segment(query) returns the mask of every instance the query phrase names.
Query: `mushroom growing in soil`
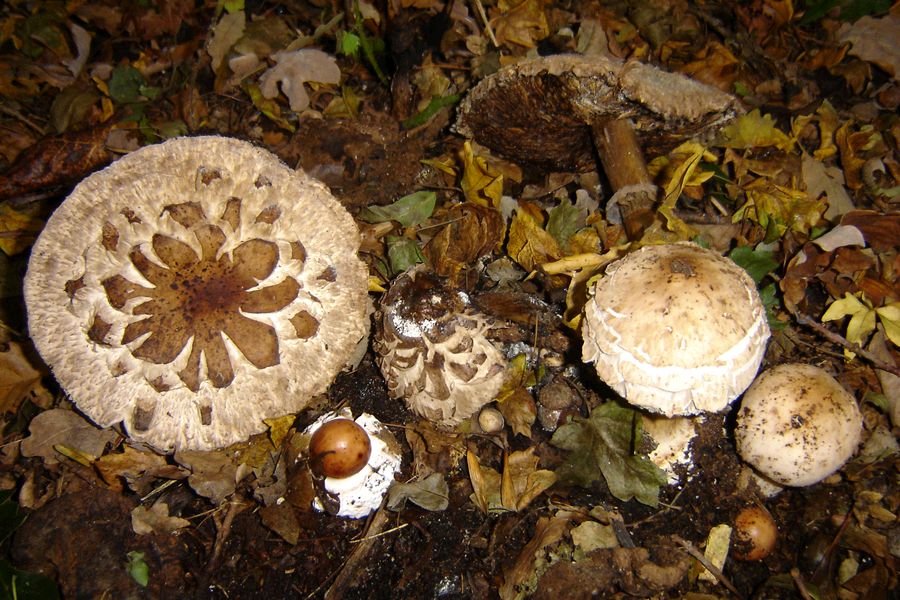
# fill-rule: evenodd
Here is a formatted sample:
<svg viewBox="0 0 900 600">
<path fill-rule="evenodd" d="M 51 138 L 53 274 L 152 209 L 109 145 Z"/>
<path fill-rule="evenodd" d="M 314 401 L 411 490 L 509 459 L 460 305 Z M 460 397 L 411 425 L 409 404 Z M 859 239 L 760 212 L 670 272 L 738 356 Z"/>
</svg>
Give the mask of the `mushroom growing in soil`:
<svg viewBox="0 0 900 600">
<path fill-rule="evenodd" d="M 313 503 L 314 508 L 342 517 L 363 518 L 378 509 L 396 474 L 400 471 L 402 462 L 400 446 L 391 432 L 374 416 L 364 412 L 354 420 L 350 409 L 345 408 L 340 411 L 327 413 L 319 418 L 303 432 L 310 436 L 307 456 L 312 474 L 320 481 L 321 487 Z"/>
<path fill-rule="evenodd" d="M 657 191 L 647 171 L 639 141 L 658 149 L 717 128 L 735 116 L 740 107 L 733 96 L 679 74 L 666 72 L 637 61 L 624 62 L 605 56 L 557 55 L 526 60 L 511 65 L 484 79 L 472 89 L 460 105 L 457 131 L 511 160 L 546 170 L 588 170 L 594 166 L 596 151 L 615 194 L 610 201 L 619 206 L 628 239 L 639 239 L 644 229 L 653 219 Z"/>
<path fill-rule="evenodd" d="M 593 362 L 599 377 L 631 404 L 668 416 L 722 411 L 751 383 L 760 365 L 770 333 L 765 312 L 754 283 L 749 274 L 729 259 L 690 243 L 644 247 L 611 264 L 606 273 L 593 287 L 592 294 L 584 309 L 582 354 L 584 362 Z"/>
<path fill-rule="evenodd" d="M 451 287 L 441 278 L 420 266 L 399 276 L 382 299 L 374 348 L 378 354 L 377 361 L 388 384 L 389 395 L 394 398 L 404 398 L 411 411 L 443 427 L 454 427 L 494 399 L 504 380 L 507 361 L 500 349 L 488 339 L 487 334 L 492 327 L 491 319 L 476 309 L 465 292 Z"/>
<path fill-rule="evenodd" d="M 33 249 L 24 286 L 32 340 L 60 383 L 83 413 L 102 427 L 122 423 L 129 436 L 165 452 L 178 449 L 210 450 L 238 442 L 266 429 L 265 419 L 301 411 L 313 396 L 324 392 L 367 333 L 367 269 L 357 256 L 359 237 L 355 222 L 323 185 L 288 167 L 273 154 L 242 141 L 218 137 L 179 138 L 135 151 L 81 182 L 52 215 Z"/>
<path fill-rule="evenodd" d="M 828 373 L 817 366 L 791 363 L 777 366 L 764 372 L 745 392 L 737 416 L 735 436 L 738 454 L 764 478 L 781 486 L 807 486 L 817 483 L 837 471 L 855 452 L 860 441 L 862 429 L 862 418 L 855 399 Z"/>
</svg>

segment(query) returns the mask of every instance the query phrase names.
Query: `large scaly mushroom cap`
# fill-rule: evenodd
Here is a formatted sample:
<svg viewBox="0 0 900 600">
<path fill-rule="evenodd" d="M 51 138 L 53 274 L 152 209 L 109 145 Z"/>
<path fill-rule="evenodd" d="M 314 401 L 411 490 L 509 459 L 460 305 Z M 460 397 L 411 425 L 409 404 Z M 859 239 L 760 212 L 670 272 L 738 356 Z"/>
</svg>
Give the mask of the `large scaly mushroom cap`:
<svg viewBox="0 0 900 600">
<path fill-rule="evenodd" d="M 595 284 L 592 297 L 585 306 L 583 326 L 583 361 L 594 363 L 599 377 L 630 403 L 667 416 L 722 411 L 751 383 L 760 365 L 769 335 L 767 318 L 752 278 L 731 260 L 689 243 L 643 247 L 609 266 L 606 275 Z"/>
<path fill-rule="evenodd" d="M 490 319 L 475 309 L 466 293 L 448 286 L 437 276 L 419 267 L 398 277 L 382 300 L 378 329 L 374 344 L 381 370 L 387 382 L 391 397 L 404 398 L 411 411 L 444 427 L 453 427 L 473 414 L 496 396 L 502 386 L 507 362 L 501 351 L 486 336 L 492 326 Z"/>
<path fill-rule="evenodd" d="M 122 423 L 131 437 L 162 450 L 219 448 L 242 440 L 265 429 L 264 419 L 300 411 L 314 395 L 324 392 L 366 332 L 367 270 L 357 256 L 359 237 L 354 221 L 322 184 L 286 166 L 275 155 L 242 141 L 218 137 L 179 138 L 135 151 L 81 182 L 52 215 L 32 251 L 24 288 L 32 339 L 64 389 L 82 412 L 102 427 Z"/>
<path fill-rule="evenodd" d="M 732 119 L 741 109 L 737 98 L 680 74 L 667 72 L 638 61 L 624 62 L 611 57 L 563 54 L 524 60 L 504 68 L 480 81 L 460 103 L 457 131 L 511 160 L 550 170 L 586 170 L 595 167 L 595 152 L 591 128 L 608 120 L 631 119 L 639 140 L 661 152 L 681 140 L 711 131 Z"/>
</svg>

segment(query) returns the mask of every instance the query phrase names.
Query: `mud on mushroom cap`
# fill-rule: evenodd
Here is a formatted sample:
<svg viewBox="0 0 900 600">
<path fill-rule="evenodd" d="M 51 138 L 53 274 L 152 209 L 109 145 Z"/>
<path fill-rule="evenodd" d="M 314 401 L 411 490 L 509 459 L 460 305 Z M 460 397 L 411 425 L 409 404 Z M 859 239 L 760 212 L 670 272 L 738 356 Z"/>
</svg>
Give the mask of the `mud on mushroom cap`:
<svg viewBox="0 0 900 600">
<path fill-rule="evenodd" d="M 441 278 L 419 267 L 398 277 L 383 299 L 374 347 L 378 354 L 378 363 L 387 382 L 391 397 L 404 398 L 412 411 L 442 426 L 451 427 L 472 415 L 483 405 L 493 400 L 503 383 L 507 361 L 502 353 L 486 336 L 491 327 L 490 320 L 474 308 L 465 292 L 448 287 Z"/>
<path fill-rule="evenodd" d="M 838 470 L 853 454 L 859 444 L 862 431 L 862 418 L 855 399 L 837 381 L 821 368 L 803 364 L 783 364 L 764 372 L 744 394 L 737 417 L 735 436 L 738 451 L 742 458 L 766 478 L 780 485 L 805 486 L 815 484 Z"/>
<path fill-rule="evenodd" d="M 366 332 L 366 268 L 356 255 L 359 241 L 355 222 L 323 185 L 289 168 L 271 153 L 241 141 L 217 137 L 180 138 L 133 152 L 80 183 L 51 217 L 33 249 L 24 289 L 31 335 L 39 351 L 80 410 L 102 427 L 122 422 L 131 437 L 160 449 L 213 449 L 240 441 L 265 429 L 264 419 L 300 411 L 313 395 L 324 392 Z"/>
<path fill-rule="evenodd" d="M 747 273 L 727 258 L 689 243 L 643 247 L 609 266 L 606 275 L 595 284 L 592 297 L 585 306 L 583 326 L 583 361 L 594 363 L 599 377 L 632 404 L 669 416 L 721 411 L 728 406 L 752 381 L 760 365 L 769 335 L 766 315 L 753 281 Z"/>
</svg>

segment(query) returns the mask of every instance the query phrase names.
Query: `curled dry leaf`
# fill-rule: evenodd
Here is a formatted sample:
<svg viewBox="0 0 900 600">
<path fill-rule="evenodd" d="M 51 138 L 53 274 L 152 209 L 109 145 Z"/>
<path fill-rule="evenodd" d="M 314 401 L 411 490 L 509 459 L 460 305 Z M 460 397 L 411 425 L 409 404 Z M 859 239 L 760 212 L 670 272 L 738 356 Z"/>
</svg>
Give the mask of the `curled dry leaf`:
<svg viewBox="0 0 900 600">
<path fill-rule="evenodd" d="M 169 507 L 165 502 L 159 501 L 150 507 L 140 506 L 135 507 L 131 512 L 132 522 L 132 527 L 135 533 L 139 535 L 154 534 L 169 534 L 176 530 L 189 526 L 191 522 L 186 519 L 169 515 Z"/>
<path fill-rule="evenodd" d="M 5 349 L 0 352 L 0 414 L 15 413 L 26 398 L 42 396 L 48 394 L 41 383 L 42 373 L 35 368 L 24 354 L 22 345 L 16 342 L 8 342 Z"/>
</svg>

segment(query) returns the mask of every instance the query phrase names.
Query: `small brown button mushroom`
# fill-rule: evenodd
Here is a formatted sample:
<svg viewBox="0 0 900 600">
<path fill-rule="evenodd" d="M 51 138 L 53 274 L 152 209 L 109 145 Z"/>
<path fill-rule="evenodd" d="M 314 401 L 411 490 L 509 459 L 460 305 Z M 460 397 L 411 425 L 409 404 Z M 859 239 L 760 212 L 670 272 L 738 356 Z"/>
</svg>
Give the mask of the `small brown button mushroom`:
<svg viewBox="0 0 900 600">
<path fill-rule="evenodd" d="M 646 168 L 639 141 L 657 149 L 716 128 L 731 119 L 739 110 L 738 102 L 733 96 L 679 74 L 669 73 L 637 61 L 625 62 L 605 56 L 558 55 L 520 61 L 480 81 L 460 104 L 457 131 L 511 160 L 548 170 L 586 170 L 594 167 L 596 151 L 613 189 L 629 239 L 637 239 L 652 220 L 656 192 Z"/>
<path fill-rule="evenodd" d="M 746 390 L 737 415 L 735 439 L 739 455 L 762 476 L 781 486 L 806 486 L 814 484 L 834 473 L 852 456 L 860 442 L 862 427 L 862 417 L 855 400 L 837 381 L 821 368 L 803 364 L 783 364 L 766 371 Z"/>
<path fill-rule="evenodd" d="M 496 408 L 488 406 L 481 409 L 478 416 L 478 424 L 482 432 L 489 434 L 499 433 L 505 427 L 505 420 L 501 412 Z"/>
<path fill-rule="evenodd" d="M 609 266 L 605 276 L 594 285 L 592 298 L 585 305 L 582 329 L 584 362 L 593 362 L 599 377 L 630 403 L 669 416 L 722 411 L 749 385 L 759 368 L 770 333 L 765 312 L 752 278 L 731 260 L 689 243 L 642 247 Z"/>
<path fill-rule="evenodd" d="M 129 436 L 164 451 L 179 449 L 209 450 L 236 443 L 267 428 L 263 420 L 301 411 L 313 396 L 326 390 L 367 332 L 367 269 L 357 256 L 359 237 L 354 221 L 323 185 L 283 164 L 275 155 L 242 141 L 219 137 L 179 138 L 135 151 L 81 182 L 53 214 L 33 248 L 24 287 L 32 340 L 60 383 L 83 413 L 103 427 L 122 423 Z"/>
<path fill-rule="evenodd" d="M 327 422 L 317 429 L 310 439 L 309 452 L 311 468 L 317 475 L 339 479 L 348 477 L 360 471 L 368 462 L 371 451 L 371 443 L 368 435 L 362 427 L 350 419 L 338 418 Z"/>
<path fill-rule="evenodd" d="M 731 555 L 737 560 L 754 561 L 763 559 L 773 551 L 776 545 L 778 537 L 778 530 L 774 520 L 769 512 L 761 506 L 753 506 L 742 509 L 734 520 L 734 550 Z"/>
<path fill-rule="evenodd" d="M 500 349 L 488 339 L 487 334 L 493 326 L 491 320 L 473 306 L 467 293 L 444 284 L 444 280 L 420 266 L 398 277 L 382 299 L 376 335 L 373 346 L 378 354 L 377 361 L 386 380 L 391 397 L 404 398 L 411 411 L 444 427 L 453 427 L 472 415 L 495 397 L 504 380 L 507 361 Z"/>
</svg>

